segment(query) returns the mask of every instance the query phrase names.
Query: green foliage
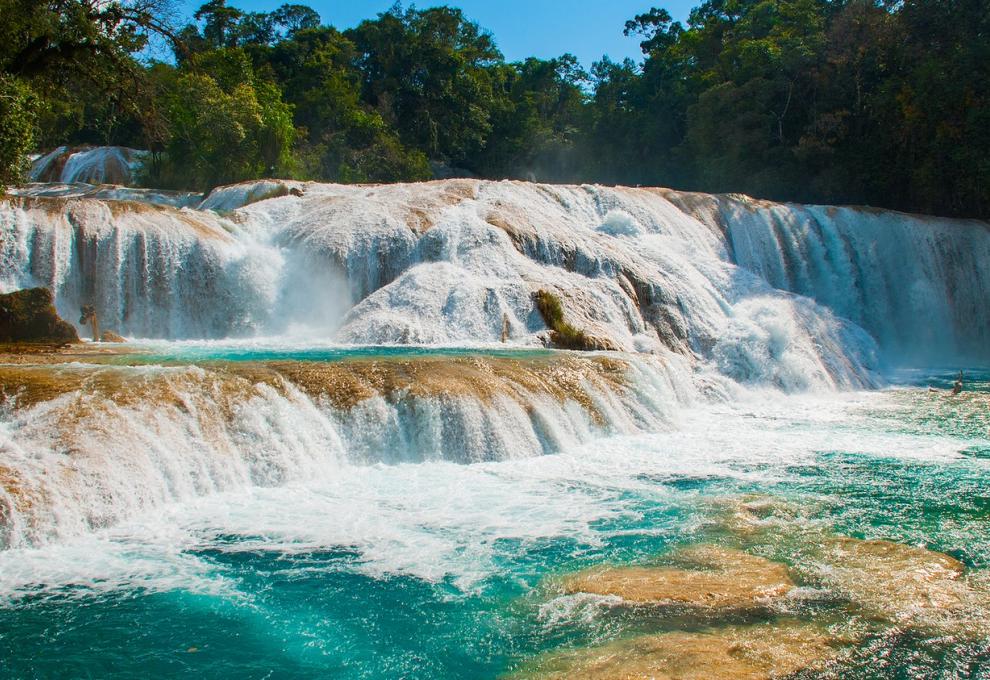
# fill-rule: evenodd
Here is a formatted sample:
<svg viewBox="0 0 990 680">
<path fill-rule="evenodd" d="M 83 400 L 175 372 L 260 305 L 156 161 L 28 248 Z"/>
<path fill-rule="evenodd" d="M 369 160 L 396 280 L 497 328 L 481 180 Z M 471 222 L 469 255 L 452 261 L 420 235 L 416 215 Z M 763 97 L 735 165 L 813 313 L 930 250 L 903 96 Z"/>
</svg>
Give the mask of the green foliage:
<svg viewBox="0 0 990 680">
<path fill-rule="evenodd" d="M 37 145 L 46 149 L 61 143 L 139 143 L 146 115 L 153 110 L 143 84 L 144 69 L 132 56 L 148 46 L 152 36 L 164 36 L 170 32 L 162 18 L 168 11 L 167 0 L 118 0 L 114 2 L 94 2 L 90 0 L 52 0 L 42 3 L 31 0 L 0 0 L 0 74 L 17 79 L 36 94 L 38 120 Z"/>
<path fill-rule="evenodd" d="M 280 101 L 278 88 L 266 82 L 256 87 L 244 82 L 225 90 L 211 75 L 190 73 L 179 77 L 168 99 L 168 117 L 171 123 L 171 139 L 167 146 L 164 178 L 179 186 L 207 189 L 217 185 L 265 176 L 274 176 L 288 166 L 290 145 L 294 134 L 289 106 Z"/>
<path fill-rule="evenodd" d="M 358 53 L 357 65 L 362 74 L 363 96 L 388 123 L 396 128 L 403 143 L 422 150 L 432 158 L 453 163 L 462 163 L 483 148 L 491 130 L 491 111 L 495 98 L 493 68 L 502 60 L 492 36 L 465 18 L 460 10 L 444 6 L 423 10 L 404 10 L 397 5 L 373 21 L 366 21 L 345 34 L 356 46 Z"/>
<path fill-rule="evenodd" d="M 585 86 L 589 78 L 572 54 L 545 61 L 530 57 L 525 62 L 503 66 L 497 76 L 504 96 L 492 112 L 493 129 L 488 142 L 474 160 L 465 164 L 480 174 L 497 177 L 537 177 L 556 180 L 567 180 L 578 174 L 577 146 L 587 115 Z"/>
<path fill-rule="evenodd" d="M 657 6 L 626 21 L 625 33 L 641 38 L 643 62 L 600 60 L 586 73 L 572 56 L 505 63 L 492 36 L 453 7 L 393 8 L 344 32 L 320 24 L 319 14 L 305 5 L 285 4 L 270 12 L 248 12 L 218 0 L 202 5 L 183 29 L 168 26 L 168 0 L 55 0 L 41 5 L 31 0 L 0 0 L 0 74 L 12 113 L 1 118 L 4 181 L 15 181 L 31 139 L 39 150 L 61 144 L 123 144 L 152 150 L 148 181 L 165 186 L 207 189 L 214 184 L 274 175 L 339 182 L 380 182 L 428 179 L 433 167 L 497 178 L 663 185 L 695 190 L 744 192 L 771 199 L 829 203 L 864 203 L 915 211 L 990 217 L 990 3 L 980 0 L 703 0 L 683 25 Z M 163 36 L 174 45 L 175 63 L 149 63 L 139 58 L 153 36 Z"/>
<path fill-rule="evenodd" d="M 565 321 L 563 309 L 560 299 L 554 294 L 546 290 L 540 290 L 535 293 L 534 298 L 537 308 L 551 332 L 551 340 L 555 346 L 563 349 L 586 350 L 596 349 L 596 343 L 585 332 L 574 327 Z"/>
<path fill-rule="evenodd" d="M 32 90 L 15 78 L 0 73 L 0 194 L 8 184 L 15 184 L 23 180 L 27 167 L 27 156 L 34 147 L 37 102 Z"/>
</svg>

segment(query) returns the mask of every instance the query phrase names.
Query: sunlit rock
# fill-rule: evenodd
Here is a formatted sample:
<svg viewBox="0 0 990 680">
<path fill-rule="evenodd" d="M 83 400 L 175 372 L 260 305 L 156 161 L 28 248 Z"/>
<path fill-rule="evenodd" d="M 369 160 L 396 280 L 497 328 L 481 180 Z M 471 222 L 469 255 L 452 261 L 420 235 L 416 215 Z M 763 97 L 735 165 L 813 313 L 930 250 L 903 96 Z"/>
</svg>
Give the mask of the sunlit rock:
<svg viewBox="0 0 990 680">
<path fill-rule="evenodd" d="M 948 555 L 923 548 L 882 540 L 862 540 L 846 537 L 829 537 L 814 551 L 812 571 L 822 582 L 874 616 L 897 623 L 920 623 L 929 622 L 965 608 L 970 597 L 969 589 L 962 579 L 965 569 L 961 563 Z"/>
<path fill-rule="evenodd" d="M 721 610 L 744 610 L 764 607 L 788 593 L 794 586 L 785 565 L 737 550 L 711 545 L 688 547 L 673 553 L 671 560 L 683 566 L 596 567 L 565 578 L 562 585 L 566 593 L 588 593 L 605 596 L 615 596 L 630 604 L 675 605 Z"/>
<path fill-rule="evenodd" d="M 674 632 L 630 638 L 599 646 L 549 654 L 526 667 L 514 677 L 558 679 L 582 678 L 588 680 L 761 680 L 784 677 L 802 670 L 819 667 L 841 653 L 841 644 L 822 627 L 793 621 L 780 621 L 762 625 L 746 626 L 729 626 L 698 632 Z"/>
<path fill-rule="evenodd" d="M 988 580 L 980 571 L 972 572 L 953 557 L 930 549 L 886 540 L 867 540 L 837 535 L 827 526 L 812 519 L 812 509 L 773 496 L 755 496 L 721 502 L 722 526 L 746 544 L 760 546 L 767 551 L 788 556 L 793 563 L 792 571 L 802 583 L 821 589 L 846 603 L 850 610 L 881 626 L 892 625 L 924 629 L 932 632 L 975 637 L 990 634 L 990 588 L 984 587 Z"/>
</svg>

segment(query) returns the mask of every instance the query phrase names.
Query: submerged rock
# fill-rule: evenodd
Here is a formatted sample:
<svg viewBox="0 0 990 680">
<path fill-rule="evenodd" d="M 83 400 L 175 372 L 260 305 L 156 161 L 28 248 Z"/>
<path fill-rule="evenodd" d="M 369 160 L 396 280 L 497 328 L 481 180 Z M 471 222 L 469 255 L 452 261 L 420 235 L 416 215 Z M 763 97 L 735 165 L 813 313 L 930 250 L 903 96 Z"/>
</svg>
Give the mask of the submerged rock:
<svg viewBox="0 0 990 680">
<path fill-rule="evenodd" d="M 972 599 L 972 592 L 961 578 L 965 570 L 964 565 L 950 556 L 923 548 L 882 540 L 862 540 L 846 537 L 832 537 L 823 542 L 820 549 L 817 576 L 829 587 L 840 593 L 875 617 L 901 624 L 931 622 L 966 607 Z"/>
<path fill-rule="evenodd" d="M 645 680 L 761 680 L 789 675 L 799 671 L 820 666 L 840 652 L 839 642 L 821 627 L 793 621 L 782 621 L 773 623 L 750 626 L 731 626 L 700 632 L 676 632 L 641 636 L 595 647 L 547 655 L 520 673 L 517 677 L 535 677 L 552 679 L 581 678 L 588 680 L 632 680 L 641 678 Z"/>
<path fill-rule="evenodd" d="M 807 509 L 774 497 L 746 497 L 725 505 L 724 527 L 751 546 L 760 545 L 765 550 L 789 555 L 795 574 L 805 583 L 820 587 L 847 602 L 853 611 L 876 623 L 923 629 L 939 633 L 977 637 L 990 635 L 990 588 L 984 587 L 984 577 L 980 571 L 970 573 L 961 562 L 941 552 L 887 540 L 865 540 L 835 534 L 809 516 Z"/>
<path fill-rule="evenodd" d="M 31 288 L 0 295 L 0 342 L 27 342 L 60 344 L 74 342 L 79 342 L 78 334 L 72 325 L 59 317 L 54 305 L 52 293 L 47 288 Z"/>
<path fill-rule="evenodd" d="M 794 586 L 785 565 L 737 550 L 710 545 L 704 545 L 679 550 L 673 557 L 686 568 L 668 566 L 595 568 L 570 576 L 564 580 L 563 586 L 566 593 L 588 593 L 606 596 L 615 596 L 630 604 L 677 605 L 725 610 L 744 610 L 764 607 L 773 599 L 786 595 Z"/>
</svg>

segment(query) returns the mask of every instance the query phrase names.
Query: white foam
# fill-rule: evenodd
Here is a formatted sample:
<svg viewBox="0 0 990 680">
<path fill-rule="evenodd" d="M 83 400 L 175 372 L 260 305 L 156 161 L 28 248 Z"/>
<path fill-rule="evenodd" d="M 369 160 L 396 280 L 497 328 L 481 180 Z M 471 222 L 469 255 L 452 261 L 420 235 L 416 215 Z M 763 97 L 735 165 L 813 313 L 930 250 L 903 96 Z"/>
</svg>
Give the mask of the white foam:
<svg viewBox="0 0 990 680">
<path fill-rule="evenodd" d="M 896 407 L 897 393 L 857 393 L 846 396 L 780 398 L 779 393 L 755 391 L 741 394 L 738 405 L 699 406 L 681 413 L 676 430 L 658 434 L 614 437 L 575 447 L 561 454 L 462 466 L 444 461 L 394 465 L 339 465 L 320 478 L 310 476 L 279 487 L 249 487 L 166 504 L 120 525 L 36 549 L 16 549 L 0 552 L 0 598 L 74 585 L 95 590 L 133 584 L 154 589 L 230 587 L 217 572 L 194 557 L 197 548 L 291 554 L 341 548 L 356 555 L 345 567 L 376 577 L 397 573 L 433 582 L 448 581 L 469 592 L 504 568 L 505 561 L 544 541 L 568 541 L 577 548 L 594 546 L 625 532 L 642 508 L 686 508 L 709 499 L 664 483 L 685 477 L 714 480 L 715 489 L 729 479 L 767 486 L 790 479 L 793 467 L 814 464 L 820 452 L 837 450 L 871 456 L 900 456 L 931 464 L 958 459 L 959 440 L 877 427 L 869 412 Z M 682 513 L 659 514 L 653 524 L 634 533 L 689 533 L 693 518 Z M 327 569 L 344 568 L 330 561 Z"/>
<path fill-rule="evenodd" d="M 965 254 L 990 249 L 990 233 L 972 224 L 910 218 L 894 213 L 861 216 L 873 238 L 854 242 L 861 269 L 875 274 L 863 287 L 888 290 L 899 260 L 871 256 L 876 242 L 912 243 L 902 288 L 910 293 L 910 306 L 894 309 L 874 295 L 861 308 L 844 277 L 856 273 L 818 242 L 816 233 L 847 244 L 859 213 L 830 213 L 790 206 L 749 210 L 736 198 L 709 199 L 721 212 L 670 192 L 598 187 L 575 187 L 455 180 L 416 185 L 352 186 L 293 184 L 303 195 L 273 195 L 284 183 L 266 181 L 216 189 L 202 211 L 121 207 L 107 195 L 83 193 L 59 204 L 0 202 L 0 226 L 8 236 L 0 253 L 0 291 L 42 284 L 53 289 L 61 313 L 74 321 L 80 304 L 96 304 L 102 325 L 130 337 L 186 339 L 294 335 L 317 342 L 427 344 L 498 344 L 507 326 L 510 344 L 540 346 L 547 330 L 533 302 L 533 293 L 543 288 L 559 295 L 569 323 L 628 351 L 655 352 L 664 347 L 709 362 L 746 381 L 765 380 L 791 390 L 871 385 L 875 351 L 871 339 L 835 314 L 835 310 L 877 333 L 884 350 L 899 358 L 905 342 L 944 347 L 944 354 L 985 346 L 985 259 Z M 906 323 L 944 327 L 946 342 L 921 343 L 932 335 Z M 898 319 L 895 344 L 876 319 L 890 313 Z M 769 237 L 790 224 L 788 248 Z M 820 306 L 771 286 L 793 289 L 817 298 Z M 813 215 L 819 231 L 797 228 L 808 223 Z M 958 281 L 952 296 L 935 294 Z"/>
</svg>

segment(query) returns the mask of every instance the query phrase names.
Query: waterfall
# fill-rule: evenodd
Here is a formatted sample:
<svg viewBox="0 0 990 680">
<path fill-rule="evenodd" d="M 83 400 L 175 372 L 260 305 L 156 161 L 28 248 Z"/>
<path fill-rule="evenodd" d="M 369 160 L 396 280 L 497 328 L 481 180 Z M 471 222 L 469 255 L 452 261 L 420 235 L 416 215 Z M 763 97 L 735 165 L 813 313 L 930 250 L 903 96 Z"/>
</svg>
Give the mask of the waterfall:
<svg viewBox="0 0 990 680">
<path fill-rule="evenodd" d="M 32 182 L 50 182 L 129 185 L 133 184 L 145 160 L 149 156 L 148 152 L 125 147 L 114 146 L 104 147 L 78 147 L 61 146 L 46 154 L 39 157 L 33 162 L 29 175 Z"/>
<path fill-rule="evenodd" d="M 683 370 L 645 358 L 593 356 L 526 359 L 440 359 L 432 358 L 349 361 L 325 364 L 312 362 L 236 363 L 220 368 L 67 364 L 56 366 L 0 366 L 8 413 L 0 426 L 0 548 L 36 545 L 106 527 L 132 515 L 168 503 L 251 486 L 269 487 L 332 479 L 342 464 L 415 462 L 445 460 L 465 463 L 553 453 L 607 434 L 657 431 L 669 427 L 676 404 L 690 399 L 690 381 Z"/>
<path fill-rule="evenodd" d="M 877 210 L 768 204 L 740 197 L 709 197 L 658 190 L 454 180 L 416 185 L 352 187 L 267 181 L 217 189 L 195 210 L 188 199 L 133 189 L 94 194 L 36 185 L 0 202 L 0 286 L 4 291 L 37 284 L 52 288 L 61 313 L 74 319 L 80 304 L 95 304 L 105 326 L 136 337 L 207 338 L 283 333 L 299 325 L 324 338 L 356 343 L 434 343 L 497 342 L 506 316 L 516 342 L 538 345 L 542 323 L 530 299 L 535 290 L 545 288 L 561 297 L 571 323 L 628 351 L 653 351 L 660 346 L 706 358 L 727 333 L 739 335 L 740 326 L 783 315 L 794 330 L 788 349 L 812 357 L 818 350 L 799 341 L 811 327 L 831 345 L 843 345 L 853 324 L 871 334 L 888 364 L 986 361 L 990 345 L 990 312 L 984 302 L 990 293 L 990 232 L 983 222 L 922 217 Z M 836 385 L 857 382 L 850 375 L 832 375 Z M 834 357 L 817 357 L 823 367 Z"/>
<path fill-rule="evenodd" d="M 71 320 L 81 304 L 95 304 L 104 326 L 133 337 L 182 339 L 302 333 L 325 340 L 362 344 L 454 344 L 499 342 L 506 318 L 514 345 L 539 345 L 546 330 L 531 298 L 541 288 L 559 296 L 569 323 L 621 350 L 653 352 L 663 348 L 724 366 L 735 378 L 765 380 L 790 389 L 826 383 L 839 387 L 859 385 L 874 366 L 865 330 L 879 346 L 879 358 L 888 363 L 986 361 L 989 327 L 986 305 L 990 235 L 985 224 L 860 210 L 759 204 L 742 198 L 700 196 L 659 190 L 452 180 L 415 185 L 360 187 L 266 181 L 218 189 L 197 208 L 162 205 L 157 194 L 128 189 L 125 201 L 106 195 L 57 194 L 38 184 L 0 202 L 0 227 L 5 235 L 0 253 L 0 290 L 43 284 L 54 291 L 59 310 Z M 815 375 L 787 383 L 787 373 L 764 364 L 788 358 L 804 364 Z M 745 338 L 744 346 L 726 347 L 726 337 Z"/>
<path fill-rule="evenodd" d="M 30 185 L 0 199 L 0 292 L 41 285 L 52 289 L 60 314 L 75 322 L 81 305 L 94 304 L 102 327 L 133 338 L 176 340 L 288 337 L 338 345 L 430 345 L 419 358 L 325 362 L 260 360 L 213 365 L 111 366 L 95 363 L 2 366 L 4 409 L 0 422 L 0 545 L 33 545 L 103 527 L 152 507 L 229 489 L 292 484 L 327 476 L 343 464 L 442 460 L 467 463 L 553 453 L 604 435 L 659 431 L 677 421 L 678 410 L 700 399 L 731 399 L 737 390 L 836 390 L 876 386 L 881 366 L 990 361 L 990 230 L 985 223 L 912 216 L 882 211 L 769 204 L 737 196 L 708 196 L 663 190 L 456 180 L 402 185 L 346 186 L 267 180 L 216 189 L 209 197 L 87 185 Z M 549 332 L 533 300 L 538 290 L 558 296 L 566 322 L 618 352 L 584 355 L 540 352 Z M 436 346 L 475 347 L 473 358 L 438 356 Z M 515 358 L 490 356 L 495 346 L 523 353 Z"/>
<path fill-rule="evenodd" d="M 977 221 L 942 219 L 860 208 L 762 204 L 747 199 L 727 198 L 721 203 L 722 218 L 735 263 L 765 278 L 774 287 L 808 296 L 871 332 L 892 362 L 907 364 L 986 362 L 990 348 L 990 254 L 990 225 Z"/>
</svg>

